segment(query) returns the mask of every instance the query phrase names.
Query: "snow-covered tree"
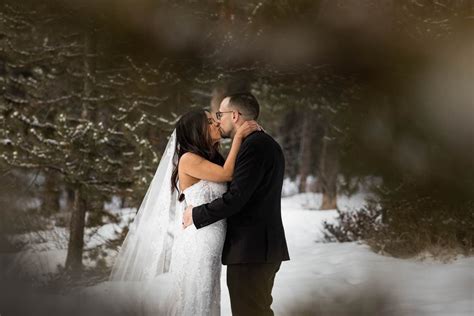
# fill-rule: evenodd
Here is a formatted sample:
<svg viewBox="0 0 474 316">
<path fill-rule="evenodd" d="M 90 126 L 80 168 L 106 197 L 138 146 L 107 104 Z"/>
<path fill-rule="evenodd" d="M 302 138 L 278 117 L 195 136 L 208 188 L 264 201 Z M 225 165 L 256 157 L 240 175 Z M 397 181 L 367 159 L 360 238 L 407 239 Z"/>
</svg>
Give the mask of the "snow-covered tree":
<svg viewBox="0 0 474 316">
<path fill-rule="evenodd" d="M 98 42 L 102 30 L 92 22 L 84 28 L 66 29 L 66 33 L 58 33 L 56 28 L 68 19 L 67 15 L 48 15 L 43 10 L 25 11 L 12 5 L 5 5 L 2 9 L 2 29 L 4 33 L 4 70 L 2 95 L 0 136 L 2 149 L 0 156 L 4 167 L 38 170 L 46 175 L 57 174 L 64 187 L 74 192 L 74 205 L 71 217 L 67 267 L 78 268 L 81 263 L 86 212 L 99 214 L 104 211 L 101 202 L 114 194 L 137 199 L 143 194 L 160 158 L 158 150 L 166 141 L 164 135 L 168 134 L 176 117 L 173 111 L 164 111 L 163 107 L 178 109 L 169 95 L 159 95 L 155 92 L 160 88 L 173 94 L 172 85 L 179 81 L 167 67 L 154 68 L 147 64 L 137 65 L 130 56 L 124 54 L 112 59 L 103 53 Z"/>
</svg>

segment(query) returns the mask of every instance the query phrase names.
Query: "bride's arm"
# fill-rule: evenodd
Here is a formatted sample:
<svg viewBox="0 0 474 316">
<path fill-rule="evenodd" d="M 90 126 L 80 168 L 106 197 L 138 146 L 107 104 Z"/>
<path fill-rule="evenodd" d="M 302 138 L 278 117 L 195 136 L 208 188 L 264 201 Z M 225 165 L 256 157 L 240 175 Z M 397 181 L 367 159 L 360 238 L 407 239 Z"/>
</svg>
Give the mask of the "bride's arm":
<svg viewBox="0 0 474 316">
<path fill-rule="evenodd" d="M 257 123 L 253 121 L 247 121 L 238 129 L 232 143 L 231 149 L 223 166 L 213 163 L 194 153 L 185 153 L 181 158 L 179 163 L 180 165 L 181 171 L 194 178 L 216 182 L 224 182 L 231 181 L 233 176 L 236 159 L 243 140 L 246 137 L 251 133 L 259 129 L 259 127 Z"/>
</svg>

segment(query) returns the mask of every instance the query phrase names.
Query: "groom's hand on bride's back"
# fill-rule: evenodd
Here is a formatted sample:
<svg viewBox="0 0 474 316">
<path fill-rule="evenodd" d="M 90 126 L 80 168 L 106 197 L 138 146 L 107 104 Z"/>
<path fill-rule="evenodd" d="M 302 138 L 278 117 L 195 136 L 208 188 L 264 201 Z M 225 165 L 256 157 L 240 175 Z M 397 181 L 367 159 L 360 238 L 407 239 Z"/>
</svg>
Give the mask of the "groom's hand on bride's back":
<svg viewBox="0 0 474 316">
<path fill-rule="evenodd" d="M 183 214 L 182 224 L 182 228 L 184 229 L 193 224 L 192 214 L 193 206 L 191 205 L 189 205 Z"/>
</svg>

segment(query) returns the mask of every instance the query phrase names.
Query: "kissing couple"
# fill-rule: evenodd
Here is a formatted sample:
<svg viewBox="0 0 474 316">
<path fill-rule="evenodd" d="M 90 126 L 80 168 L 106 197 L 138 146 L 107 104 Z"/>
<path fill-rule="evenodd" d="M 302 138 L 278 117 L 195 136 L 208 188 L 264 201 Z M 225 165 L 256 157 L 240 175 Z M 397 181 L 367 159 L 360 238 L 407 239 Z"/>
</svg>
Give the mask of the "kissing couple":
<svg viewBox="0 0 474 316">
<path fill-rule="evenodd" d="M 251 93 L 240 93 L 226 96 L 220 104 L 218 112 L 212 114 L 205 110 L 192 110 L 182 116 L 177 122 L 154 177 L 118 255 L 112 270 L 109 283 L 124 288 L 128 284 L 134 284 L 134 295 L 140 298 L 141 311 L 163 315 L 220 315 L 221 287 L 221 263 L 227 266 L 227 282 L 233 315 L 273 315 L 271 294 L 275 277 L 283 261 L 290 260 L 281 215 L 281 196 L 285 163 L 281 146 L 256 123 L 260 112 L 259 102 Z M 232 138 L 231 150 L 225 160 L 219 151 L 219 143 L 222 138 Z"/>
</svg>

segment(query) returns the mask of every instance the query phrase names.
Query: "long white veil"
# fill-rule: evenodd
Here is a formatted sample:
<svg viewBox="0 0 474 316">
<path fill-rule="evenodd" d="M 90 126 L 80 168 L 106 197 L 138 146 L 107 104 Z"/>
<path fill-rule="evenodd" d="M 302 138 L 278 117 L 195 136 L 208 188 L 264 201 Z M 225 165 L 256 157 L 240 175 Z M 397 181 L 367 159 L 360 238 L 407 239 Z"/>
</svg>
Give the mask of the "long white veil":
<svg viewBox="0 0 474 316">
<path fill-rule="evenodd" d="M 176 137 L 176 131 L 174 130 L 169 140 L 155 174 L 133 222 L 129 227 L 129 231 L 119 252 L 109 278 L 110 281 L 135 281 L 150 280 L 161 274 L 168 272 L 172 255 L 173 242 L 177 233 L 181 226 L 181 205 L 178 201 L 176 190 L 172 190 L 171 179 L 173 168 L 177 161 L 177 157 L 175 153 Z"/>
</svg>

